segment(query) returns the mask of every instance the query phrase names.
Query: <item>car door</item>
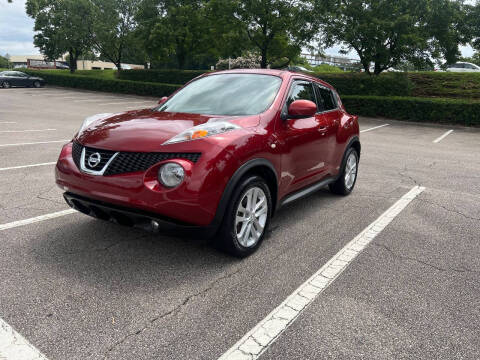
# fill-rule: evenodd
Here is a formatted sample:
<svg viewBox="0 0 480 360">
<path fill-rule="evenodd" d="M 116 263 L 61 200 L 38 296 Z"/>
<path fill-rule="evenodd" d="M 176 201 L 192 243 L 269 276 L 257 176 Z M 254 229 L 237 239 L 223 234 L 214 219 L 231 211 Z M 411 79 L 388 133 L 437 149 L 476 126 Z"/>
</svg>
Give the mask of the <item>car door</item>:
<svg viewBox="0 0 480 360">
<path fill-rule="evenodd" d="M 20 72 L 16 72 L 15 75 L 17 76 L 15 76 L 17 84 L 16 86 L 28 86 L 30 85 L 28 80 L 29 76 L 27 74 Z"/>
<path fill-rule="evenodd" d="M 323 137 L 323 142 L 322 147 L 324 154 L 324 158 L 326 170 L 329 174 L 333 174 L 337 172 L 336 166 L 338 165 L 335 160 L 338 147 L 337 136 L 339 125 L 341 121 L 342 113 L 338 105 L 337 98 L 331 89 L 319 83 L 315 83 L 314 86 L 321 111 L 316 116 L 318 121 L 322 126 L 321 133 Z"/>
<path fill-rule="evenodd" d="M 277 136 L 283 148 L 282 163 L 281 186 L 289 192 L 294 191 L 320 180 L 325 176 L 326 169 L 325 162 L 325 142 L 324 131 L 326 127 L 322 118 L 315 116 L 306 118 L 294 119 L 284 116 L 280 121 L 276 129 Z M 318 105 L 314 88 L 312 82 L 304 80 L 294 80 L 291 85 L 282 112 L 287 115 L 289 105 L 296 100 L 308 100 L 312 101 Z"/>
</svg>

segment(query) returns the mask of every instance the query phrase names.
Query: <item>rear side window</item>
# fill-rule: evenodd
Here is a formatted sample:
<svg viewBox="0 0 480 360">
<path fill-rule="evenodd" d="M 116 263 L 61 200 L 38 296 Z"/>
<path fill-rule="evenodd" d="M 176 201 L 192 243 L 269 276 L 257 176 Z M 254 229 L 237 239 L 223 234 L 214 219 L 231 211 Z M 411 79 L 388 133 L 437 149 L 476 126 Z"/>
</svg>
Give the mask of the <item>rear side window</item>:
<svg viewBox="0 0 480 360">
<path fill-rule="evenodd" d="M 332 91 L 324 87 L 317 85 L 315 85 L 316 90 L 318 95 L 319 102 L 322 109 L 322 111 L 328 111 L 333 110 L 337 108 L 337 105 L 333 94 Z"/>
<path fill-rule="evenodd" d="M 288 98 L 287 102 L 287 106 L 290 106 L 291 103 L 296 100 L 309 100 L 315 103 L 316 103 L 316 99 L 312 83 L 308 82 L 302 82 L 295 82 L 293 85 Z"/>
</svg>

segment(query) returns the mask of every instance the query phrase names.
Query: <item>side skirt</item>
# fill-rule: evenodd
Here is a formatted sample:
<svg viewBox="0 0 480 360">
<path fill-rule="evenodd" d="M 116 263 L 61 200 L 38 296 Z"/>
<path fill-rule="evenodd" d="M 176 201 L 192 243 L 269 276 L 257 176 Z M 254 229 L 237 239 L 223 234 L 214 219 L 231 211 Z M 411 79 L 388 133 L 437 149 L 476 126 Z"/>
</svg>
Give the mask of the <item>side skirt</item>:
<svg viewBox="0 0 480 360">
<path fill-rule="evenodd" d="M 288 195 L 281 200 L 279 208 L 290 203 L 309 195 L 334 182 L 337 180 L 337 177 L 330 177 L 308 186 L 289 195 Z"/>
</svg>

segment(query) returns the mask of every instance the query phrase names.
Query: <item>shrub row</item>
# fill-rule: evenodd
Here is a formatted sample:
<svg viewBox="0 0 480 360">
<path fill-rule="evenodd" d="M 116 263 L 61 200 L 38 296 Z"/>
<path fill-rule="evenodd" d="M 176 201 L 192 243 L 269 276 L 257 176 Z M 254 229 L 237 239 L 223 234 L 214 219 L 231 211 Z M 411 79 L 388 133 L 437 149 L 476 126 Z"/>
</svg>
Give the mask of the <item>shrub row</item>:
<svg viewBox="0 0 480 360">
<path fill-rule="evenodd" d="M 441 123 L 456 124 L 464 126 L 480 126 L 480 101 L 448 99 L 401 97 L 361 96 L 356 96 L 348 95 L 341 98 L 347 110 L 353 114 L 372 117 L 384 117 L 394 119 L 421 122 Z"/>
<path fill-rule="evenodd" d="M 369 76 L 363 73 L 316 73 L 315 76 L 329 83 L 337 89 L 341 95 L 389 96 L 406 96 L 480 99 L 480 74 L 474 73 L 423 72 L 413 73 L 384 73 L 379 76 Z M 155 82 L 175 84 L 183 84 L 204 73 L 204 70 L 124 70 L 119 75 L 119 79 L 147 82 Z"/>
<path fill-rule="evenodd" d="M 133 81 L 128 80 L 108 79 L 84 75 L 78 75 L 61 72 L 34 70 L 22 70 L 32 76 L 39 76 L 45 79 L 48 84 L 76 88 L 99 91 L 154 96 L 160 97 L 170 95 L 181 86 L 169 84 Z"/>
<path fill-rule="evenodd" d="M 371 76 L 361 73 L 323 73 L 321 74 L 316 74 L 317 77 L 333 86 L 338 91 L 340 95 L 358 95 L 381 96 L 411 96 L 413 85 L 406 73 L 386 73 L 379 76 Z"/>
<path fill-rule="evenodd" d="M 184 84 L 193 79 L 207 72 L 206 70 L 176 70 L 172 69 L 168 70 L 155 70 L 124 70 L 118 73 L 119 79 L 135 81 L 150 82 L 154 82 L 174 84 Z"/>
</svg>

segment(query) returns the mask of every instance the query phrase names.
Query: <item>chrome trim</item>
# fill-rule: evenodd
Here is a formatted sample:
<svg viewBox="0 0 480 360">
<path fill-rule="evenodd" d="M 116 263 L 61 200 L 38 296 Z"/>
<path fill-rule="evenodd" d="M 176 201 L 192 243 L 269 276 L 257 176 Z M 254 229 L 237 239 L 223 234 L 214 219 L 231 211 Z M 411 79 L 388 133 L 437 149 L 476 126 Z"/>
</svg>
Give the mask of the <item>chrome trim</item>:
<svg viewBox="0 0 480 360">
<path fill-rule="evenodd" d="M 82 150 L 82 152 L 80 160 L 80 167 L 82 172 L 92 175 L 102 176 L 107 169 L 110 164 L 119 153 L 119 151 L 112 155 L 112 156 L 101 170 L 97 171 L 91 170 L 86 168 L 84 164 L 85 164 L 85 155 L 86 147 L 84 146 Z"/>
</svg>

